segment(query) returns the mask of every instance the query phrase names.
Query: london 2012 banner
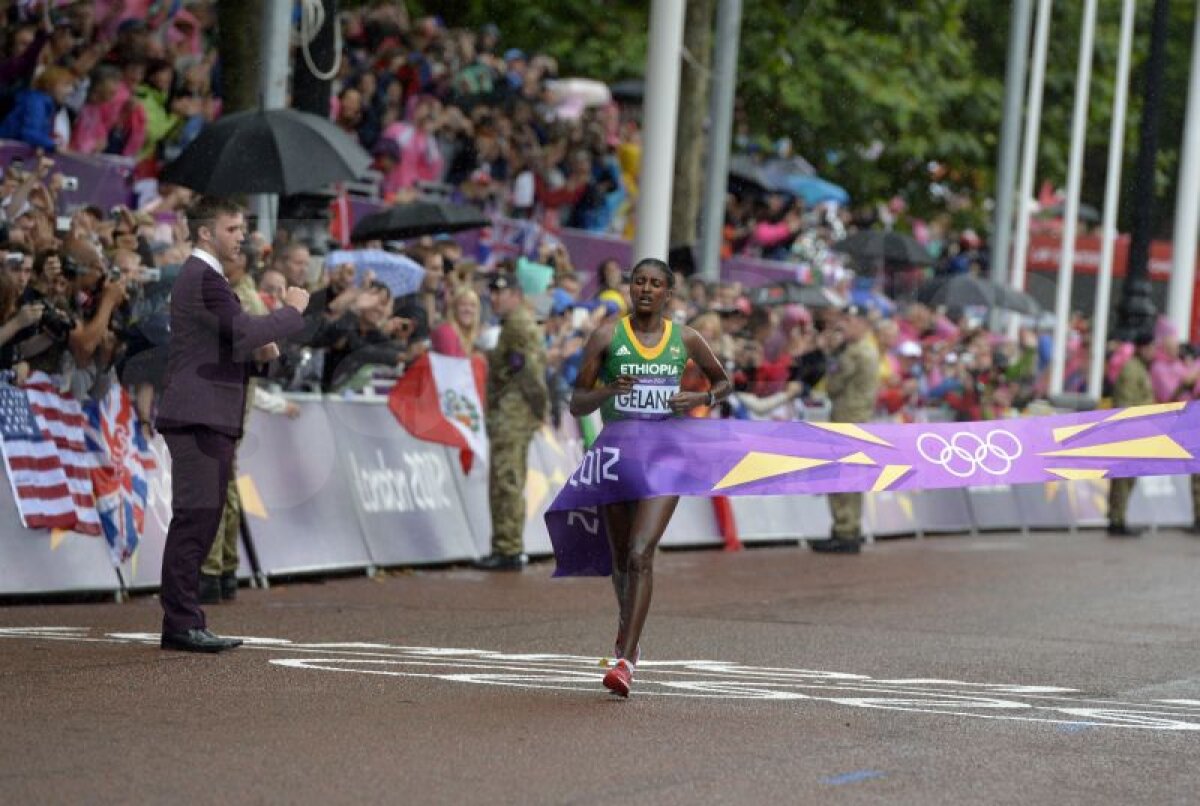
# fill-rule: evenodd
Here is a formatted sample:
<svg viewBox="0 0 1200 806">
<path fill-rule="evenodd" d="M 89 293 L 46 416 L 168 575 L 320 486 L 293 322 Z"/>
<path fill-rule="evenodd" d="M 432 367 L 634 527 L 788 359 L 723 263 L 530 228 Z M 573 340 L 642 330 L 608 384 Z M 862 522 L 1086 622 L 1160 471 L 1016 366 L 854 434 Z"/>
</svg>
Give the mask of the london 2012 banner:
<svg viewBox="0 0 1200 806">
<path fill-rule="evenodd" d="M 1174 474 L 1200 472 L 1200 406 L 1199 402 L 1162 404 L 1046 417 L 961 423 L 905 424 L 788 423 L 689 419 L 615 422 L 607 425 L 548 510 L 545 518 L 557 560 L 556 576 L 607 575 L 612 569 L 600 507 L 609 503 L 669 495 L 694 496 L 746 496 L 911 490 Z"/>
</svg>

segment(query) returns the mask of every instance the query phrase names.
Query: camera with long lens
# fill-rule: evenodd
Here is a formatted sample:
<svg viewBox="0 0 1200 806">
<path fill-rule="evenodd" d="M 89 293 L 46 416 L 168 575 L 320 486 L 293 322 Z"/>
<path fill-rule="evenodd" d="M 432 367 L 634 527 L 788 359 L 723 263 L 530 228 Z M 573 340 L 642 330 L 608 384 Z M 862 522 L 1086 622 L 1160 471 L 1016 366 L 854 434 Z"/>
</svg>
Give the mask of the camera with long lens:
<svg viewBox="0 0 1200 806">
<path fill-rule="evenodd" d="M 39 328 L 57 342 L 65 342 L 76 325 L 75 319 L 68 313 L 60 309 L 47 305 L 39 321 Z"/>
</svg>

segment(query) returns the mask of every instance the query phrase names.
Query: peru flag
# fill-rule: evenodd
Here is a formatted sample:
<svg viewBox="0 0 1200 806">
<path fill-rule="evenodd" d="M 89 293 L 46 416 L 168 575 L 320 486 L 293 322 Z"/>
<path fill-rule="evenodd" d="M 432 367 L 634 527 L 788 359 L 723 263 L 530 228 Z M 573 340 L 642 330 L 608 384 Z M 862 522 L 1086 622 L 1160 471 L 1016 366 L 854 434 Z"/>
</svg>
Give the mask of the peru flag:
<svg viewBox="0 0 1200 806">
<path fill-rule="evenodd" d="M 389 396 L 389 408 L 403 427 L 416 438 L 459 448 L 463 472 L 469 474 L 476 455 L 487 461 L 488 444 L 482 400 L 485 396 L 486 367 L 481 358 L 457 358 L 429 352 L 411 364 L 394 386 Z"/>
</svg>

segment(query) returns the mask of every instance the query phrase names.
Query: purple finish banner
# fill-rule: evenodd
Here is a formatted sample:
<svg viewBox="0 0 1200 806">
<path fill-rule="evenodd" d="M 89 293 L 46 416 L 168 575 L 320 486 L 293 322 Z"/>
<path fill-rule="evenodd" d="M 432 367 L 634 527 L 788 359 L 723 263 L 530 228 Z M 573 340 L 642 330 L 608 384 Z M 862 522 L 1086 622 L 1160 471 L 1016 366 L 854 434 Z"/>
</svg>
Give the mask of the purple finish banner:
<svg viewBox="0 0 1200 806">
<path fill-rule="evenodd" d="M 608 424 L 546 513 L 546 521 L 557 559 L 556 576 L 608 575 L 611 564 L 600 505 L 667 495 L 700 496 L 746 496 L 931 489 L 1175 474 L 1200 472 L 1200 404 L 1170 403 L 1037 418 L 962 423 L 862 424 L 680 419 L 652 422 L 625 421 Z"/>
</svg>

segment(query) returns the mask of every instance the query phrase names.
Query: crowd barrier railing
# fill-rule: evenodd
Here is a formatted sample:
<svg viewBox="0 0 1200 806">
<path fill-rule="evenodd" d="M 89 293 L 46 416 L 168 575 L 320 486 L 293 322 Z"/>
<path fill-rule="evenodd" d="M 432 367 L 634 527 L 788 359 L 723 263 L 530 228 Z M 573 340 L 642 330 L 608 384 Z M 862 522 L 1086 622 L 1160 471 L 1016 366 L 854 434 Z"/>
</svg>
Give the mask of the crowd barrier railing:
<svg viewBox="0 0 1200 806">
<path fill-rule="evenodd" d="M 478 460 L 469 476 L 463 473 L 455 450 L 413 438 L 396 421 L 383 400 L 291 395 L 302 411 L 298 419 L 253 412 L 238 456 L 238 479 L 246 526 L 239 576 L 245 579 L 256 573 L 262 581 L 299 574 L 372 571 L 375 567 L 454 563 L 486 555 L 491 535 L 486 464 Z M 22 529 L 9 484 L 0 487 L 0 595 L 134 591 L 156 589 L 170 513 L 171 467 L 161 436 L 151 445 L 158 461 L 150 476 L 145 529 L 135 555 L 115 568 L 103 538 Z M 1107 481 L 1083 480 L 1032 485 L 870 493 L 865 497 L 864 526 L 868 538 L 995 531 L 1069 530 L 1105 525 Z M 583 456 L 582 439 L 570 419 L 560 429 L 542 428 L 531 445 L 526 490 L 526 550 L 537 558 L 552 554 L 542 516 Z M 826 501 L 818 496 L 731 498 L 740 540 L 748 544 L 811 541 L 828 538 L 831 521 Z M 1193 523 L 1189 477 L 1183 475 L 1139 479 L 1129 509 L 1129 522 L 1164 529 Z M 723 542 L 710 501 L 686 498 L 681 501 L 662 544 L 666 547 L 719 546 Z"/>
</svg>

